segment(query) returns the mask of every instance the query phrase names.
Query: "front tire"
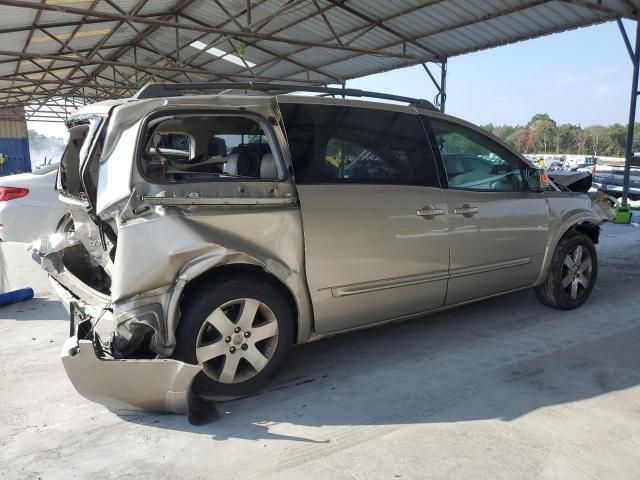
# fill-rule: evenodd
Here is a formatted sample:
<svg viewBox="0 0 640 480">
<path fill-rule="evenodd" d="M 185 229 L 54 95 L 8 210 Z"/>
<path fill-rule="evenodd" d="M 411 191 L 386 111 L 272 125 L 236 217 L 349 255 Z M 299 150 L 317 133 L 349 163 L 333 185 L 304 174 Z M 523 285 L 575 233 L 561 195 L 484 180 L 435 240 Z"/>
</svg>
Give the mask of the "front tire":
<svg viewBox="0 0 640 480">
<path fill-rule="evenodd" d="M 176 332 L 177 342 L 173 358 L 189 363 L 203 365 L 203 372 L 196 381 L 195 388 L 201 394 L 216 396 L 221 399 L 246 395 L 258 392 L 283 364 L 293 342 L 294 320 L 291 308 L 281 291 L 262 279 L 236 277 L 201 287 L 189 295 L 183 303 L 183 313 Z"/>
<path fill-rule="evenodd" d="M 567 234 L 557 245 L 550 265 L 546 280 L 535 289 L 538 299 L 543 303 L 551 307 L 566 310 L 578 308 L 589 298 L 596 281 L 598 268 L 596 251 L 592 241 L 588 236 L 579 232 Z"/>
</svg>

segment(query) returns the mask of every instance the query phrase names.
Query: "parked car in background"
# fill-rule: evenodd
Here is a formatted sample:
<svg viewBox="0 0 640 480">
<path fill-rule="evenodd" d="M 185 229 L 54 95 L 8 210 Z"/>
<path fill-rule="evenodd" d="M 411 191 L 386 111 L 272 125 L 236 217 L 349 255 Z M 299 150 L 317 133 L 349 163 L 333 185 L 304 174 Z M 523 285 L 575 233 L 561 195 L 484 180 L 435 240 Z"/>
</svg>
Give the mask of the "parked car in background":
<svg viewBox="0 0 640 480">
<path fill-rule="evenodd" d="M 588 195 L 559 189 L 540 170 L 506 144 L 475 125 L 441 113 L 424 100 L 404 99 L 405 105 L 291 95 L 243 95 L 241 86 L 238 94 L 180 96 L 180 86 L 149 85 L 133 99 L 115 100 L 85 107 L 69 119 L 70 146 L 63 156 L 57 185 L 72 217 L 64 232 L 34 245 L 34 257 L 42 262 L 63 302 L 70 307 L 73 333 L 63 350 L 63 363 L 73 383 L 82 395 L 113 407 L 186 410 L 192 378 L 197 392 L 219 400 L 257 392 L 281 367 L 291 346 L 347 331 L 413 317 L 531 287 L 544 304 L 561 309 L 579 308 L 589 297 L 596 281 L 600 216 L 594 212 Z M 104 336 L 95 333 L 97 318 L 112 326 Z"/>
<path fill-rule="evenodd" d="M 58 167 L 57 163 L 42 168 L 33 172 L 0 177 L 0 241 L 31 242 L 40 236 L 55 231 L 62 218 L 66 213 L 66 206 L 58 198 L 58 193 L 55 189 L 55 183 Z"/>
<path fill-rule="evenodd" d="M 609 195 L 616 197 L 621 197 L 624 183 L 624 166 L 619 166 L 599 165 L 594 175 L 593 182 L 593 186 L 599 190 Z M 629 187 L 629 199 L 634 200 L 640 200 L 640 168 L 636 167 L 630 168 Z"/>
<path fill-rule="evenodd" d="M 555 171 L 561 171 L 563 170 L 563 166 L 562 163 L 558 162 L 553 162 L 545 169 L 550 172 Z"/>
</svg>

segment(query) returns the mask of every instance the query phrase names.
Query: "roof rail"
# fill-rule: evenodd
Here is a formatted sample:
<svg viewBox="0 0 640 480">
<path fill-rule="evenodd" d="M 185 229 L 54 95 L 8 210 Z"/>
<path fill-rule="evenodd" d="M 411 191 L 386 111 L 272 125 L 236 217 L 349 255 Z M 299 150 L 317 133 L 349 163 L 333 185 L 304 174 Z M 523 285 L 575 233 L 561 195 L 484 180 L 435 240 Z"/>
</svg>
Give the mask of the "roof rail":
<svg viewBox="0 0 640 480">
<path fill-rule="evenodd" d="M 133 97 L 139 99 L 170 97 L 180 96 L 189 92 L 200 91 L 218 91 L 222 93 L 229 90 L 246 90 L 257 91 L 269 94 L 278 94 L 298 92 L 320 93 L 326 95 L 336 95 L 348 97 L 354 97 L 373 98 L 407 103 L 413 107 L 439 111 L 436 107 L 427 100 L 403 96 L 361 90 L 357 89 L 325 87 L 321 86 L 302 86 L 287 84 L 260 82 L 196 82 L 192 83 L 150 83 L 140 89 Z"/>
</svg>

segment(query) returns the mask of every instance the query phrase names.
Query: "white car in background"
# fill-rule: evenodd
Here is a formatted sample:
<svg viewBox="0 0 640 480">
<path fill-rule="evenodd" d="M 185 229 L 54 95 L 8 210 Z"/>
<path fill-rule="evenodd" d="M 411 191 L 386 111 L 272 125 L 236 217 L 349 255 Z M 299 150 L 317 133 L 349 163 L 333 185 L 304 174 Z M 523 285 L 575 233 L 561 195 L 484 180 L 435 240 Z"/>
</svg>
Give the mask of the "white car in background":
<svg viewBox="0 0 640 480">
<path fill-rule="evenodd" d="M 0 241 L 31 242 L 43 234 L 55 232 L 56 228 L 66 212 L 64 205 L 60 202 L 55 186 L 58 164 L 56 163 L 45 167 L 32 173 L 26 173 L 0 177 Z"/>
</svg>

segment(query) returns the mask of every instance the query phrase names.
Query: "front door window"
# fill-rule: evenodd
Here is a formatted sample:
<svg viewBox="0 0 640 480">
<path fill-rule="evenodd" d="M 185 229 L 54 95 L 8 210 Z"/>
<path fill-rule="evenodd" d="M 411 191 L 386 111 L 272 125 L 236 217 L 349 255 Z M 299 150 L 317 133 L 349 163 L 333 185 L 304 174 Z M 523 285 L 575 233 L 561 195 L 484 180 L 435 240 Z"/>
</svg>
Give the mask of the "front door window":
<svg viewBox="0 0 640 480">
<path fill-rule="evenodd" d="M 524 182 L 519 159 L 507 150 L 491 139 L 472 130 L 452 123 L 434 120 L 430 120 L 431 125 L 443 162 L 448 182 L 449 188 L 486 191 L 519 191 L 524 190 Z"/>
</svg>

